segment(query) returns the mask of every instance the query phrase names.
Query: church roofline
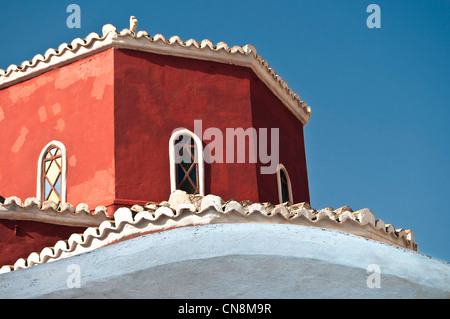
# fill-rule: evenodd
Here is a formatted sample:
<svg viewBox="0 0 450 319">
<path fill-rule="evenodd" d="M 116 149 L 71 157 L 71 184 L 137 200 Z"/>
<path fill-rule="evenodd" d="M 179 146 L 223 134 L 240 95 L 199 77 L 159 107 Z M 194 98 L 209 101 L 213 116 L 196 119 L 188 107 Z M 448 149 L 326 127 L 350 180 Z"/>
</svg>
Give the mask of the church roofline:
<svg viewBox="0 0 450 319">
<path fill-rule="evenodd" d="M 74 233 L 66 240 L 60 240 L 52 247 L 46 247 L 40 253 L 36 252 L 31 253 L 27 259 L 21 258 L 16 261 L 14 265 L 6 265 L 0 268 L 0 273 L 8 272 L 91 251 L 95 249 L 143 235 L 182 227 L 215 224 L 244 223 L 285 224 L 315 227 L 334 230 L 417 251 L 417 247 L 412 230 L 395 229 L 393 225 L 385 224 L 383 220 L 375 220 L 374 214 L 366 208 L 354 212 L 351 208 L 346 206 L 338 209 L 326 208 L 317 211 L 313 209 L 306 203 L 273 205 L 269 203 L 252 203 L 248 201 L 238 202 L 234 200 L 225 201 L 218 196 L 212 195 L 203 196 L 197 195 L 190 195 L 183 191 L 178 190 L 171 194 L 168 202 L 154 203 L 150 202 L 143 206 L 136 205 L 131 208 L 119 208 L 114 214 L 114 220 L 105 220 L 98 226 L 88 228 L 81 234 Z M 11 203 L 12 199 L 7 199 L 4 203 Z M 1 208 L 5 208 L 0 205 L 0 218 L 2 218 Z"/>
<path fill-rule="evenodd" d="M 271 90 L 296 117 L 304 126 L 308 123 L 311 113 L 311 109 L 287 84 L 269 65 L 257 52 L 255 47 L 250 44 L 243 46 L 234 46 L 230 48 L 226 43 L 220 42 L 215 45 L 209 40 L 204 39 L 200 43 L 192 39 L 185 41 L 176 36 L 167 39 L 159 33 L 152 37 L 145 31 L 134 32 L 129 29 L 124 29 L 118 32 L 115 26 L 108 24 L 102 27 L 102 37 L 96 33 L 91 33 L 84 39 L 78 38 L 73 40 L 70 44 L 64 43 L 56 49 L 48 49 L 44 55 L 38 54 L 30 61 L 25 61 L 19 66 L 12 64 L 5 70 L 0 69 L 0 89 L 10 86 L 37 76 L 43 73 L 84 58 L 91 55 L 111 48 L 124 49 L 130 49 L 166 55 L 218 62 L 251 68 L 261 81 L 267 85 Z"/>
<path fill-rule="evenodd" d="M 69 203 L 63 203 L 58 210 L 57 204 L 51 201 L 42 202 L 36 198 L 32 197 L 26 199 L 23 204 L 20 198 L 13 196 L 5 199 L 4 203 L 0 203 L 0 219 L 15 220 L 22 220 L 33 221 L 51 224 L 78 227 L 97 227 L 104 221 L 110 219 L 107 214 L 107 208 L 103 206 L 96 207 L 95 211 L 91 212 L 87 204 L 81 203 L 75 207 Z"/>
</svg>

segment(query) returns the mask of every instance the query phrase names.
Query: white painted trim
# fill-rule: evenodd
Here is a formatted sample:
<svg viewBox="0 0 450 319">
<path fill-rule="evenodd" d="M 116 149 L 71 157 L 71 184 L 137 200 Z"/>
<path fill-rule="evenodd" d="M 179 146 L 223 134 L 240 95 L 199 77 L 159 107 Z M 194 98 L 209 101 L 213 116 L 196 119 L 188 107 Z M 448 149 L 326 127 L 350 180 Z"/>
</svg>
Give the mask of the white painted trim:
<svg viewBox="0 0 450 319">
<path fill-rule="evenodd" d="M 199 189 L 200 195 L 205 196 L 204 177 L 204 164 L 203 145 L 201 139 L 194 133 L 187 129 L 183 128 L 178 128 L 173 131 L 171 136 L 169 140 L 169 152 L 170 168 L 170 172 L 171 192 L 174 192 L 176 189 L 176 173 L 175 152 L 174 143 L 176 139 L 181 135 L 188 135 L 192 137 L 196 146 L 197 150 L 197 159 L 199 170 Z"/>
<path fill-rule="evenodd" d="M 287 170 L 283 164 L 279 163 L 277 167 L 277 174 L 276 172 L 277 177 L 278 195 L 280 205 L 282 202 L 283 204 L 282 197 L 281 180 L 280 171 L 283 170 L 286 176 L 288 184 L 288 194 L 290 203 L 293 204 L 293 197 L 291 183 L 289 175 Z"/>
<path fill-rule="evenodd" d="M 42 164 L 43 158 L 47 151 L 53 146 L 58 147 L 61 151 L 62 156 L 61 191 L 61 204 L 66 203 L 67 183 L 67 156 L 66 149 L 63 143 L 59 142 L 60 141 L 53 140 L 46 145 L 42 150 L 39 156 L 38 162 L 37 179 L 37 199 L 41 200 L 42 196 L 42 191 L 41 193 L 42 186 L 41 181 L 42 173 Z"/>
</svg>

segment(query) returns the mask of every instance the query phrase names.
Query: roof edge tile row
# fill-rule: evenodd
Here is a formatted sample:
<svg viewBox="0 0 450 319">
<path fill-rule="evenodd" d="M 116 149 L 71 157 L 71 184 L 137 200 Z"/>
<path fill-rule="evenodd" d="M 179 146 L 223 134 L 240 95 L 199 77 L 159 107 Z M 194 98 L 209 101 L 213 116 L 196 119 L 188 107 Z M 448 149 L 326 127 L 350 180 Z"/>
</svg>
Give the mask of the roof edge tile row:
<svg viewBox="0 0 450 319">
<path fill-rule="evenodd" d="M 107 214 L 107 207 L 98 205 L 92 213 L 89 207 L 86 203 L 80 203 L 75 207 L 69 203 L 63 203 L 60 208 L 52 201 L 46 201 L 42 202 L 36 198 L 32 197 L 26 199 L 23 204 L 20 198 L 14 196 L 6 198 L 3 204 L 0 204 L 0 219 L 17 220 L 26 220 L 60 225 L 82 227 L 98 227 L 104 220 L 112 219 Z"/>
<path fill-rule="evenodd" d="M 192 38 L 184 42 L 179 36 L 173 36 L 167 40 L 162 34 L 157 34 L 152 37 L 145 31 L 134 32 L 127 28 L 118 33 L 115 26 L 108 24 L 102 27 L 102 37 L 96 33 L 90 33 L 85 39 L 75 38 L 70 44 L 64 43 L 56 49 L 48 49 L 44 55 L 38 54 L 30 61 L 25 61 L 19 66 L 12 64 L 5 70 L 0 69 L 0 89 L 5 88 L 14 84 L 24 81 L 48 71 L 110 48 L 131 49 L 160 54 L 211 61 L 247 67 L 251 68 L 256 74 L 301 122 L 306 125 L 310 119 L 311 109 L 288 85 L 269 65 L 267 61 L 262 59 L 253 45 L 237 46 L 229 47 L 225 42 L 220 42 L 215 45 L 208 39 L 198 42 Z"/>
<path fill-rule="evenodd" d="M 332 229 L 412 250 L 417 251 L 417 247 L 412 230 L 397 229 L 392 225 L 386 223 L 380 219 L 376 220 L 374 214 L 367 208 L 356 211 L 347 206 L 336 209 L 329 207 L 317 211 L 313 209 L 306 203 L 272 205 L 268 203 L 253 203 L 249 201 L 240 202 L 233 200 L 225 201 L 218 196 L 212 195 L 203 196 L 187 194 L 183 191 L 177 191 L 171 194 L 169 201 L 158 203 L 150 202 L 143 206 L 135 205 L 130 209 L 126 208 L 119 208 L 114 214 L 114 220 L 104 220 L 98 227 L 89 227 L 81 234 L 72 234 L 68 240 L 60 240 L 52 247 L 46 247 L 40 253 L 36 252 L 31 253 L 27 258 L 21 258 L 12 265 L 7 265 L 0 268 L 0 273 L 4 273 L 91 251 L 112 244 L 139 236 L 181 227 L 214 224 L 241 223 L 263 223 L 299 225 Z"/>
</svg>

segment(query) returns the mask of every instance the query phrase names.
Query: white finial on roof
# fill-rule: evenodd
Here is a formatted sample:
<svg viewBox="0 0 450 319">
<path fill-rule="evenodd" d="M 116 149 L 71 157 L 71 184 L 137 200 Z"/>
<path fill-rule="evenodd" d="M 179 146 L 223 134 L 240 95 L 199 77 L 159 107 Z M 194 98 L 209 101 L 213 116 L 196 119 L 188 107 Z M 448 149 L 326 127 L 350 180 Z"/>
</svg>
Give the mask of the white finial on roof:
<svg viewBox="0 0 450 319">
<path fill-rule="evenodd" d="M 134 33 L 135 33 L 137 26 L 138 20 L 133 16 L 131 16 L 130 19 L 130 30 Z"/>
</svg>

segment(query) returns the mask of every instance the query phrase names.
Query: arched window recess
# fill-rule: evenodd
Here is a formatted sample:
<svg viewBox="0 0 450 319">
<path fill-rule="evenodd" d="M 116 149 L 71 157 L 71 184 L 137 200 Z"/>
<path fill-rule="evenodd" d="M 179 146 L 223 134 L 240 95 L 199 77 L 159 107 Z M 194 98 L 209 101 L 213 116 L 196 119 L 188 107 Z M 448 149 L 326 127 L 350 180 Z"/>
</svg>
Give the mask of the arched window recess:
<svg viewBox="0 0 450 319">
<path fill-rule="evenodd" d="M 171 192 L 173 192 L 177 189 L 183 190 L 190 194 L 197 194 L 204 195 L 204 166 L 202 142 L 199 137 L 192 132 L 184 128 L 175 130 L 170 138 L 169 143 L 170 170 Z"/>
<path fill-rule="evenodd" d="M 39 157 L 38 162 L 37 187 L 37 197 L 42 203 L 49 200 L 55 202 L 59 207 L 66 202 L 67 163 L 66 154 L 66 150 L 64 144 L 58 141 L 50 141 L 42 150 Z"/>
</svg>

